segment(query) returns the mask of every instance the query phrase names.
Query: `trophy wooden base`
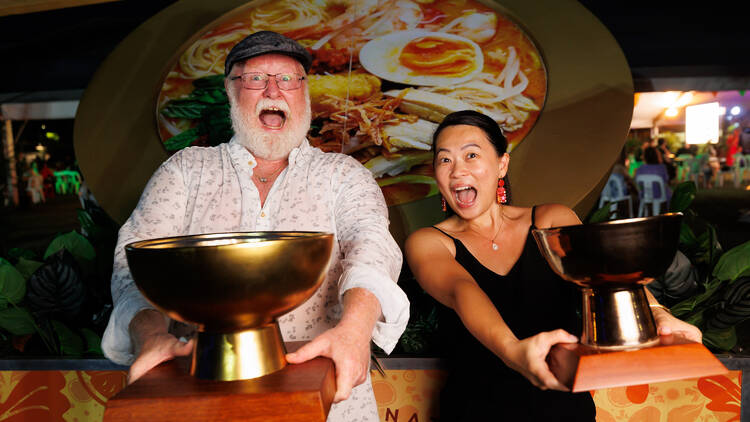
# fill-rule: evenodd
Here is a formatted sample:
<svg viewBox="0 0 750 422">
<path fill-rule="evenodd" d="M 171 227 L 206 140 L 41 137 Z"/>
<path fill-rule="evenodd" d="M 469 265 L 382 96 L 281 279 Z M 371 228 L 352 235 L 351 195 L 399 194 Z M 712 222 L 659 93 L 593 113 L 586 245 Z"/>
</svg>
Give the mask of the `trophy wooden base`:
<svg viewBox="0 0 750 422">
<path fill-rule="evenodd" d="M 635 385 L 724 374 L 729 371 L 703 344 L 687 341 L 678 336 L 661 336 L 659 345 L 634 350 L 620 351 L 608 351 L 596 350 L 580 344 L 559 344 L 553 347 L 547 358 L 552 373 L 573 392 L 580 392 L 615 387 Z"/>
<path fill-rule="evenodd" d="M 207 421 L 218 421 L 279 422 L 283 421 L 324 422 L 330 409 L 335 391 L 334 363 L 328 358 L 316 358 L 302 364 L 288 365 L 281 370 L 259 378 L 239 381 L 218 381 L 197 379 L 189 374 L 190 359 L 180 358 L 160 365 L 121 391 L 107 402 L 103 420 L 109 422 L 147 420 L 164 422 Z"/>
</svg>

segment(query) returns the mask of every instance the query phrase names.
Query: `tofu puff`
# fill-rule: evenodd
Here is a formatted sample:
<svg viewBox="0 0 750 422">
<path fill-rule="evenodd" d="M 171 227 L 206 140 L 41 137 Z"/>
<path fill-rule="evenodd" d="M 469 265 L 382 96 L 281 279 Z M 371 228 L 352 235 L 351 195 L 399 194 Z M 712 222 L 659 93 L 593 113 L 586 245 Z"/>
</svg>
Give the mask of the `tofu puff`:
<svg viewBox="0 0 750 422">
<path fill-rule="evenodd" d="M 326 106 L 330 104 L 326 99 L 331 96 L 341 99 L 347 99 L 347 89 L 349 90 L 348 95 L 349 100 L 356 103 L 367 99 L 380 92 L 381 83 L 380 79 L 373 75 L 365 73 L 355 73 L 350 75 L 342 74 L 327 75 L 323 74 L 312 74 L 307 77 L 313 113 L 324 112 L 331 112 L 335 111 Z"/>
</svg>

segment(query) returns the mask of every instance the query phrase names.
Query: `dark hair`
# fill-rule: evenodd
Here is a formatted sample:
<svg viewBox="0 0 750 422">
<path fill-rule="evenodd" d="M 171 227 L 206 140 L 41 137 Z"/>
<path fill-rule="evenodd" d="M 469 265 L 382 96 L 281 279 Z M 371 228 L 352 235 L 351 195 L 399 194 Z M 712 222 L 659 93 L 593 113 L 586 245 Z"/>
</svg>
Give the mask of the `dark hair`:
<svg viewBox="0 0 750 422">
<path fill-rule="evenodd" d="M 437 140 L 441 132 L 447 127 L 461 125 L 467 125 L 476 127 L 482 130 L 494 148 L 498 156 L 502 156 L 507 150 L 507 140 L 502 130 L 495 120 L 481 113 L 471 110 L 464 110 L 451 113 L 445 117 L 436 129 L 433 135 L 432 142 L 432 152 L 436 151 Z M 503 177 L 507 199 L 506 203 L 511 204 L 511 190 L 507 174 Z"/>
<path fill-rule="evenodd" d="M 440 133 L 447 127 L 459 125 L 468 125 L 477 127 L 483 131 L 494 148 L 498 156 L 502 156 L 507 150 L 507 141 L 501 129 L 495 120 L 481 113 L 471 110 L 464 110 L 448 114 L 439 125 L 433 135 L 432 148 L 434 152 L 436 147 L 436 142 Z"/>
<path fill-rule="evenodd" d="M 644 160 L 645 164 L 660 164 L 659 154 L 656 148 L 654 147 L 649 147 L 644 150 L 643 156 Z"/>
</svg>

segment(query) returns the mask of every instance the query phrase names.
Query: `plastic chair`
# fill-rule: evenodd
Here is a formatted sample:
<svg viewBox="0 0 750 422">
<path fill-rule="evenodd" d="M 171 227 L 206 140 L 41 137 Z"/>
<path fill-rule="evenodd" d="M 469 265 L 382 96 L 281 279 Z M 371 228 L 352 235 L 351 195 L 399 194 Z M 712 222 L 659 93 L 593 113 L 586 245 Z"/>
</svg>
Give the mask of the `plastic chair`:
<svg viewBox="0 0 750 422">
<path fill-rule="evenodd" d="M 614 213 L 614 217 L 617 219 L 618 203 L 622 201 L 628 201 L 628 218 L 633 217 L 632 198 L 628 193 L 626 184 L 624 178 L 621 174 L 611 173 L 600 197 L 599 206 L 600 209 L 606 202 L 611 202 L 610 211 Z"/>
<path fill-rule="evenodd" d="M 667 193 L 665 184 L 663 179 L 659 176 L 651 174 L 642 174 L 636 176 L 635 181 L 640 191 L 640 203 L 638 213 L 638 217 L 642 217 L 646 215 L 647 212 L 646 207 L 647 204 L 651 204 L 653 215 L 657 215 L 660 214 L 661 204 L 667 204 Z M 656 187 L 658 187 L 659 195 L 656 195 Z"/>
<path fill-rule="evenodd" d="M 63 170 L 61 171 L 54 172 L 55 178 L 56 176 L 55 190 L 59 195 L 72 194 L 78 194 L 82 178 L 78 172 L 73 170 Z"/>
</svg>

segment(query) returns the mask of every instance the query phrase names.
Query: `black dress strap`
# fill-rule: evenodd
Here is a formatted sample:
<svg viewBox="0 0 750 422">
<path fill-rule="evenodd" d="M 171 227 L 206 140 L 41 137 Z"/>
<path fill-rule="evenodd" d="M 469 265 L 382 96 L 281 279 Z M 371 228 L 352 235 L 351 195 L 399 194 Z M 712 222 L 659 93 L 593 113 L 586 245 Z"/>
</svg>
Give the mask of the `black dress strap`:
<svg viewBox="0 0 750 422">
<path fill-rule="evenodd" d="M 535 229 L 537 228 L 535 224 L 535 215 L 536 205 L 534 205 L 533 207 L 532 205 L 531 220 L 531 229 Z"/>
<path fill-rule="evenodd" d="M 452 236 L 447 233 L 439 228 L 435 226 L 430 226 L 433 228 L 441 232 L 442 233 L 455 241 L 456 239 Z"/>
</svg>

